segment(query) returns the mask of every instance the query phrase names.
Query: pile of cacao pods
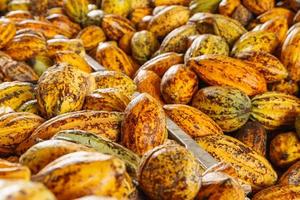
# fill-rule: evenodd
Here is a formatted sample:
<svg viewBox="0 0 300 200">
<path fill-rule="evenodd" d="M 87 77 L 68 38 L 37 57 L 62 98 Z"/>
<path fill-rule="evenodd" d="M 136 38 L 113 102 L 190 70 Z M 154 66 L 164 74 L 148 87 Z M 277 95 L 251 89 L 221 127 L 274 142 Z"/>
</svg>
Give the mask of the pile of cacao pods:
<svg viewBox="0 0 300 200">
<path fill-rule="evenodd" d="M 300 2 L 295 0 L 64 0 L 0 0 L 0 200 L 112 200 L 116 199 L 187 200 L 300 200 L 300 101 L 299 97 L 300 61 Z M 174 122 L 220 163 L 208 169 L 203 168 L 192 153 L 169 138 L 165 122 L 168 117 Z M 103 68 L 97 69 L 88 57 L 94 58 Z"/>
</svg>

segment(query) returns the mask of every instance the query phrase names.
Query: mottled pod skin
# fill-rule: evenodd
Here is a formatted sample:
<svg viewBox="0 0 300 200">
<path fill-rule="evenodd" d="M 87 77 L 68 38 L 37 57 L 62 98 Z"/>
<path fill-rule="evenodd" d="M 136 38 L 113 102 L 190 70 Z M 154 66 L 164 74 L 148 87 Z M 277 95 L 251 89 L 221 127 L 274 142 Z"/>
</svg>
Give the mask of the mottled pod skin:
<svg viewBox="0 0 300 200">
<path fill-rule="evenodd" d="M 124 35 L 135 32 L 135 29 L 133 24 L 126 18 L 118 15 L 112 14 L 107 14 L 109 15 L 104 15 L 103 20 L 102 18 L 101 26 L 106 35 L 109 39 L 117 41 L 121 39 Z"/>
<path fill-rule="evenodd" d="M 203 13 L 197 13 L 189 19 L 189 23 L 194 23 L 197 25 L 197 29 L 200 34 L 210 33 L 211 34 L 218 35 L 224 38 L 229 45 L 232 46 L 235 42 L 237 40 L 245 33 L 248 31 L 238 22 L 238 21 L 226 16 L 217 14 Z"/>
<path fill-rule="evenodd" d="M 0 137 L 1 141 L 0 144 L 1 148 L 6 148 L 10 149 L 14 148 L 19 144 L 25 141 L 31 135 L 34 130 L 44 122 L 44 119 L 36 115 L 31 113 L 19 112 L 11 112 L 13 113 L 8 113 L 1 116 L 0 119 L 0 124 L 1 130 Z"/>
<path fill-rule="evenodd" d="M 261 191 L 254 195 L 253 200 L 275 200 L 273 199 L 280 200 L 295 199 L 299 199 L 300 197 L 300 186 L 298 185 L 286 185 L 284 186 L 280 185 L 277 185 L 270 187 Z"/>
<path fill-rule="evenodd" d="M 282 133 L 278 135 L 271 141 L 270 148 L 270 158 L 273 164 L 280 167 L 285 167 L 289 166 L 299 160 L 300 160 L 300 142 L 295 132 L 289 132 L 285 133 Z"/>
<path fill-rule="evenodd" d="M 164 143 L 167 138 L 166 121 L 165 114 L 162 107 L 159 102 L 147 93 L 142 93 L 136 97 L 130 102 L 125 110 L 125 114 L 124 119 L 122 123 L 121 130 L 121 142 L 123 145 L 139 155 L 143 155 L 149 150 Z"/>
<path fill-rule="evenodd" d="M 202 137 L 208 135 L 221 135 L 223 134 L 222 130 L 210 117 L 203 113 L 199 110 L 190 106 L 178 104 L 174 104 L 170 105 L 166 105 L 163 107 L 165 112 L 168 116 L 173 121 L 182 129 L 188 134 L 192 137 L 195 138 Z"/>
<path fill-rule="evenodd" d="M 148 30 L 153 33 L 159 38 L 163 38 L 164 37 L 170 32 L 176 28 L 177 28 L 185 24 L 188 20 L 190 16 L 190 12 L 188 8 L 183 6 L 171 5 L 173 6 L 169 6 L 158 13 L 151 19 L 148 25 Z"/>
<path fill-rule="evenodd" d="M 81 109 L 83 105 L 85 96 L 89 91 L 89 85 L 88 81 L 87 74 L 72 66 L 65 63 L 62 63 L 47 69 L 40 78 L 38 82 L 38 85 L 36 90 L 37 94 L 37 100 L 39 109 L 45 118 L 50 118 L 68 112 L 77 111 Z"/>
<path fill-rule="evenodd" d="M 49 14 L 46 18 L 48 21 L 59 29 L 64 31 L 64 33 L 67 38 L 71 38 L 78 33 L 81 29 L 80 25 L 72 21 L 69 17 L 62 13 L 63 14 L 57 13 L 53 13 L 55 14 Z"/>
<path fill-rule="evenodd" d="M 13 163 L 9 161 L 2 159 L 0 159 L 0 177 L 1 179 L 12 180 L 22 180 L 29 181 L 31 176 L 31 173 L 29 168 L 18 163 Z"/>
<path fill-rule="evenodd" d="M 227 43 L 224 38 L 215 35 L 209 34 L 202 34 L 204 35 L 197 36 L 187 51 L 186 52 L 184 58 L 186 62 L 188 59 L 203 55 L 210 54 L 215 54 L 228 56 L 229 54 L 229 47 Z"/>
<path fill-rule="evenodd" d="M 125 17 L 128 15 L 131 9 L 131 0 L 102 0 L 101 3 L 101 8 L 105 13 L 110 14 L 114 14 L 119 15 Z"/>
<path fill-rule="evenodd" d="M 263 13 L 271 9 L 275 6 L 275 0 L 258 0 L 260 1 L 252 0 L 242 0 L 242 3 L 252 12 L 258 15 Z"/>
<path fill-rule="evenodd" d="M 284 185 L 300 185 L 300 161 L 298 161 L 290 167 L 288 169 L 281 177 L 279 181 L 279 184 Z"/>
<path fill-rule="evenodd" d="M 96 60 L 107 69 L 122 72 L 131 77 L 132 77 L 135 71 L 135 70 L 127 55 L 123 50 L 109 42 L 102 42 L 104 43 L 100 43 L 97 49 L 96 56 Z"/>
<path fill-rule="evenodd" d="M 161 94 L 160 89 L 161 79 L 155 72 L 148 70 L 139 70 L 137 74 L 134 79 L 134 81 L 137 86 L 137 91 L 141 93 L 148 93 L 163 105 L 164 105 L 164 101 Z"/>
<path fill-rule="evenodd" d="M 202 185 L 200 190 L 195 199 L 196 200 L 244 200 L 245 198 L 245 193 L 243 189 L 239 183 L 234 179 L 226 174 L 221 172 L 213 172 L 205 174 L 202 178 Z"/>
<path fill-rule="evenodd" d="M 184 25 L 177 28 L 170 32 L 164 39 L 159 49 L 160 54 L 168 52 L 185 53 L 188 48 L 188 37 L 199 34 L 198 33 L 196 27 L 196 25 L 192 24 L 188 25 Z"/>
<path fill-rule="evenodd" d="M 15 35 L 16 31 L 16 27 L 14 23 L 9 19 L 1 18 L 0 21 L 0 49 L 1 49 L 7 45 L 13 38 Z"/>
<path fill-rule="evenodd" d="M 136 84 L 130 78 L 124 74 L 120 72 L 114 71 L 101 71 L 90 74 L 94 77 L 96 85 L 96 89 L 115 88 L 121 91 L 127 96 L 130 97 L 132 96 L 135 91 L 136 93 L 137 88 Z"/>
<path fill-rule="evenodd" d="M 83 109 L 88 110 L 97 110 L 114 111 L 123 112 L 130 101 L 130 99 L 119 90 L 114 88 L 109 88 L 105 89 L 99 89 L 95 90 L 90 94 L 85 97 L 85 102 L 83 108 Z"/>
<path fill-rule="evenodd" d="M 245 52 L 239 53 L 236 57 L 243 60 L 249 64 L 255 69 L 258 71 L 263 74 L 267 82 L 270 83 L 281 81 L 288 77 L 288 72 L 284 65 L 282 64 L 280 60 L 271 54 L 266 52 L 260 51 L 247 51 Z"/>
<path fill-rule="evenodd" d="M 243 143 L 236 139 L 229 136 L 224 135 L 220 135 L 216 136 L 212 135 L 211 136 L 201 137 L 197 139 L 197 143 L 205 150 L 209 153 L 216 159 L 223 162 L 231 165 L 236 171 L 238 178 L 251 186 L 255 190 L 257 190 L 271 186 L 275 184 L 277 180 L 277 175 L 275 171 L 272 167 L 268 160 Z"/>
<path fill-rule="evenodd" d="M 246 51 L 264 51 L 268 53 L 273 53 L 279 44 L 279 40 L 277 37 L 275 33 L 264 30 L 256 30 L 258 31 L 253 31 L 245 33 L 233 46 L 231 54 L 235 56 L 236 56 Z"/>
<path fill-rule="evenodd" d="M 211 85 L 218 86 L 230 86 L 239 89 L 248 95 L 251 96 L 265 92 L 267 89 L 266 81 L 262 75 L 260 74 L 248 64 L 240 60 L 221 55 L 204 55 L 199 57 L 189 59 L 187 62 L 187 66 L 194 70 L 201 79 L 207 83 Z"/>
<path fill-rule="evenodd" d="M 299 42 L 300 38 L 300 27 L 295 25 L 294 27 L 290 28 L 290 29 L 284 42 L 283 43 L 281 50 L 281 60 L 284 65 L 285 65 L 289 72 L 290 78 L 295 81 L 299 81 L 300 79 L 300 69 L 299 64 L 298 64 L 300 59 L 298 52 L 300 48 Z"/>
<path fill-rule="evenodd" d="M 26 102 L 20 106 L 17 110 L 19 112 L 28 112 L 38 115 L 40 114 L 38 109 L 37 100 L 35 99 L 33 100 L 31 100 Z"/>
<path fill-rule="evenodd" d="M 87 0 L 63 0 L 63 6 L 64 10 L 70 18 L 74 21 L 78 23 L 83 23 L 86 21 L 88 12 L 88 7 L 89 1 Z"/>
<path fill-rule="evenodd" d="M 261 30 L 268 31 L 276 34 L 277 37 L 280 43 L 281 43 L 285 40 L 286 36 L 287 33 L 289 28 L 287 19 L 285 17 L 279 16 L 272 19 L 262 24 L 255 27 L 252 31 Z"/>
<path fill-rule="evenodd" d="M 57 116 L 47 121 L 39 126 L 29 138 L 18 146 L 17 151 L 18 154 L 22 153 L 32 146 L 38 142 L 38 138 L 45 140 L 49 139 L 55 134 L 60 131 L 65 130 L 81 130 L 88 131 L 97 135 L 100 135 L 113 141 L 117 141 L 120 135 L 120 126 L 123 119 L 123 114 L 118 112 L 96 111 L 79 111 L 75 112 L 72 112 Z"/>
<path fill-rule="evenodd" d="M 96 47 L 97 47 L 100 42 L 104 42 L 106 39 L 106 37 L 104 31 L 100 27 L 92 25 L 93 26 L 88 26 L 80 31 L 77 36 L 77 38 L 82 40 L 83 42 L 83 44 L 86 50 L 90 50 Z"/>
<path fill-rule="evenodd" d="M 139 168 L 138 177 L 139 183 L 142 189 L 151 199 L 156 200 L 167 200 L 171 199 L 182 200 L 192 200 L 196 195 L 200 187 L 201 183 L 201 168 L 191 153 L 184 148 L 176 144 L 167 144 L 158 147 L 149 152 L 144 156 L 142 160 Z"/>
<path fill-rule="evenodd" d="M 9 181 L 11 180 L 1 180 L 0 183 L 0 191 L 2 195 L 1 199 L 2 198 L 6 200 L 9 199 L 39 199 L 56 200 L 56 198 L 54 194 L 42 184 L 29 181 L 21 180 Z"/>
<path fill-rule="evenodd" d="M 172 66 L 178 64 L 183 63 L 183 56 L 184 55 L 172 52 L 170 52 L 168 53 L 164 53 L 157 56 L 156 56 L 148 61 L 139 68 L 142 70 L 149 70 L 155 72 L 158 76 L 163 77 L 164 73 Z"/>
<path fill-rule="evenodd" d="M 26 102 L 35 98 L 34 85 L 30 83 L 24 82 L 20 82 L 17 81 L 13 82 L 5 82 L 0 84 L 0 105 L 3 106 L 7 106 L 14 110 L 16 110 Z"/>
<path fill-rule="evenodd" d="M 279 128 L 285 126 L 291 125 L 295 123 L 296 116 L 298 116 L 300 112 L 300 101 L 297 97 L 290 95 L 278 92 L 265 92 L 265 93 L 255 96 L 252 100 L 251 118 L 253 121 L 257 121 L 263 125 L 266 129 L 270 130 L 274 130 Z"/>
<path fill-rule="evenodd" d="M 161 82 L 161 93 L 166 103 L 184 104 L 188 104 L 191 100 L 194 94 L 198 89 L 198 79 L 196 74 L 189 68 L 182 64 L 178 64 L 180 65 L 175 65 L 169 68 L 167 72 L 164 75 Z"/>
<path fill-rule="evenodd" d="M 4 50 L 7 54 L 11 56 L 14 60 L 21 61 L 25 61 L 31 58 L 32 58 L 38 54 L 46 51 L 46 43 L 45 39 L 40 37 L 33 34 L 19 34 L 21 35 L 16 35 L 9 43 Z"/>
<path fill-rule="evenodd" d="M 258 153 L 264 156 L 266 156 L 267 142 L 267 133 L 265 129 L 261 124 L 257 122 L 253 122 L 249 121 L 240 129 L 236 135 L 236 138 L 245 144 L 250 147 Z"/>
<path fill-rule="evenodd" d="M 87 63 L 85 59 L 76 53 L 72 51 L 59 51 L 54 55 L 54 59 L 57 64 L 62 63 L 66 63 L 82 71 L 87 73 L 91 73 L 93 71 L 89 64 Z"/>
<path fill-rule="evenodd" d="M 128 197 L 133 188 L 132 184 L 128 185 L 129 187 L 125 189 L 124 186 L 124 182 L 127 182 L 129 177 L 127 176 L 124 162 L 112 156 L 94 152 L 87 152 L 81 151 L 79 152 L 74 152 L 63 156 L 55 160 L 45 167 L 37 174 L 33 178 L 34 181 L 41 182 L 55 194 L 60 200 L 68 200 L 87 195 L 96 195 L 113 196 L 120 199 Z M 99 173 L 99 169 L 101 169 L 101 173 Z"/>
<path fill-rule="evenodd" d="M 159 48 L 159 43 L 156 37 L 152 32 L 146 31 L 141 31 L 133 34 L 130 45 L 133 58 L 137 60 L 140 64 L 142 64 L 149 60 L 154 52 Z"/>
<path fill-rule="evenodd" d="M 251 106 L 251 101 L 247 95 L 241 91 L 235 88 L 229 87 L 212 86 L 208 87 L 202 89 L 198 91 L 194 97 L 192 102 L 192 106 L 200 110 L 206 114 L 210 117 L 221 127 L 224 132 L 230 132 L 238 129 L 245 124 L 248 120 L 250 116 Z"/>
<path fill-rule="evenodd" d="M 83 145 L 70 142 L 67 141 L 51 139 L 52 140 L 47 140 L 39 143 L 33 146 L 29 149 L 20 157 L 19 162 L 23 165 L 27 166 L 33 174 L 37 173 L 47 165 L 56 159 L 66 154 L 79 151 L 93 151 L 93 149 L 91 149 Z"/>
</svg>

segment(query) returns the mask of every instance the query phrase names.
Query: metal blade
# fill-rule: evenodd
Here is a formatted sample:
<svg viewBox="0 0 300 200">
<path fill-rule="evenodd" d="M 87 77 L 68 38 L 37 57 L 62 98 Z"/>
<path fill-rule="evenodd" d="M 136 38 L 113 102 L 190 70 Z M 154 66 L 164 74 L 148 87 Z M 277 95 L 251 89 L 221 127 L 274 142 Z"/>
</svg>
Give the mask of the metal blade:
<svg viewBox="0 0 300 200">
<path fill-rule="evenodd" d="M 94 71 L 105 71 L 106 69 L 95 60 L 90 56 L 87 54 L 85 55 L 85 59 L 90 66 L 91 66 Z"/>
<path fill-rule="evenodd" d="M 204 150 L 188 135 L 175 123 L 169 118 L 167 118 L 167 127 L 169 134 L 170 139 L 172 139 L 176 141 L 182 145 L 187 149 L 193 153 L 196 159 L 197 159 L 204 169 L 207 169 L 219 163 L 219 162 L 212 157 L 209 153 Z"/>
</svg>

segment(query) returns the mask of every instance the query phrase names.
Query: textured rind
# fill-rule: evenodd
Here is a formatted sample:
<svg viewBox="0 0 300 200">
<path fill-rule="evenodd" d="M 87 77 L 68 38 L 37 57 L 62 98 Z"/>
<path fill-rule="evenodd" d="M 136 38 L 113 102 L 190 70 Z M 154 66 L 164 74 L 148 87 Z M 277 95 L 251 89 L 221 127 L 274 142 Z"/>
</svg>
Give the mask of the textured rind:
<svg viewBox="0 0 300 200">
<path fill-rule="evenodd" d="M 38 115 L 40 114 L 38 109 L 37 100 L 35 99 L 33 100 L 31 100 L 26 102 L 20 106 L 17 110 L 19 112 L 28 112 Z"/>
<path fill-rule="evenodd" d="M 47 52 L 48 56 L 52 57 L 57 53 L 63 51 L 69 51 L 74 52 L 83 57 L 85 56 L 85 51 L 82 40 L 78 39 L 50 39 L 52 40 L 47 40 Z"/>
<path fill-rule="evenodd" d="M 90 94 L 88 94 L 85 98 L 85 102 L 83 106 L 83 109 L 88 110 L 97 110 L 114 111 L 123 112 L 130 101 L 129 97 L 123 94 L 120 90 L 112 88 L 109 88 L 105 89 L 99 89 L 95 90 Z"/>
<path fill-rule="evenodd" d="M 295 199 L 299 199 L 300 197 L 300 186 L 298 185 L 288 185 L 284 186 L 280 185 L 276 185 L 263 190 L 258 193 L 254 195 L 253 200 L 275 200 L 273 199 L 280 200 Z"/>
<path fill-rule="evenodd" d="M 300 185 L 300 161 L 298 161 L 290 167 L 288 169 L 281 177 L 279 181 L 279 184 L 284 185 Z"/>
<path fill-rule="evenodd" d="M 198 33 L 195 25 L 191 24 L 193 25 L 184 25 L 175 29 L 168 34 L 164 39 L 161 44 L 159 51 L 160 54 L 168 52 L 185 53 L 188 48 L 188 37 L 190 36 L 197 35 Z"/>
<path fill-rule="evenodd" d="M 222 200 L 244 200 L 245 198 L 245 193 L 243 189 L 239 183 L 236 180 L 224 173 L 218 172 L 212 172 L 205 174 L 202 178 L 202 185 L 200 190 L 195 199 L 196 200 L 217 200 L 215 199 Z"/>
<path fill-rule="evenodd" d="M 30 113 L 16 112 L 11 112 L 13 113 L 8 113 L 1 116 L 0 119 L 0 146 L 4 148 L 13 148 L 27 139 L 37 127 L 41 125 L 44 121 L 42 118 L 34 114 Z"/>
<path fill-rule="evenodd" d="M 20 157 L 19 162 L 23 165 L 29 167 L 29 168 L 33 175 L 37 173 L 48 164 L 55 160 L 56 159 L 66 154 L 79 151 L 93 151 L 93 150 L 83 145 L 77 144 L 71 142 L 60 140 L 56 140 L 51 139 L 53 140 L 49 140 L 38 143 L 30 148 Z"/>
<path fill-rule="evenodd" d="M 47 17 L 45 18 L 52 24 L 59 29 L 62 30 L 67 38 L 71 38 L 78 33 L 81 29 L 80 25 L 74 22 L 67 16 L 63 13 L 56 13 L 50 14 L 50 11 L 48 11 L 49 13 Z"/>
<path fill-rule="evenodd" d="M 203 55 L 210 54 L 215 54 L 228 56 L 229 54 L 229 47 L 227 43 L 224 38 L 215 35 L 209 34 L 202 34 L 204 35 L 197 36 L 185 54 L 185 61 L 186 61 L 191 58 Z"/>
<path fill-rule="evenodd" d="M 13 38 L 15 35 L 16 31 L 16 27 L 14 23 L 11 20 L 7 19 L 0 19 L 0 49 L 1 49 L 7 45 Z"/>
<path fill-rule="evenodd" d="M 265 93 L 255 96 L 252 100 L 251 118 L 252 120 L 260 122 L 266 129 L 271 130 L 277 129 L 280 127 L 289 125 L 294 124 L 296 116 L 300 114 L 300 101 L 297 97 L 290 95 L 282 93 L 276 92 L 265 92 Z"/>
<path fill-rule="evenodd" d="M 170 52 L 168 53 L 164 53 L 157 56 L 151 59 L 144 64 L 139 68 L 142 70 L 149 70 L 155 72 L 158 76 L 162 77 L 167 70 L 172 66 L 178 64 L 183 63 L 183 56 L 184 55 L 172 52 Z"/>
<path fill-rule="evenodd" d="M 233 46 L 231 54 L 235 56 L 237 56 L 241 53 L 249 51 L 264 51 L 268 53 L 273 53 L 279 44 L 279 41 L 275 33 L 263 30 L 259 30 L 257 31 L 253 31 L 245 33 Z"/>
<path fill-rule="evenodd" d="M 52 137 L 56 133 L 63 130 L 81 130 L 88 131 L 97 135 L 100 135 L 113 141 L 117 141 L 119 137 L 120 133 L 120 126 L 123 119 L 123 114 L 118 112 L 96 111 L 77 111 L 60 115 L 49 120 L 39 126 L 32 134 L 29 138 L 18 146 L 17 151 L 19 154 L 25 151 L 33 145 L 36 144 L 38 139 L 48 139 Z"/>
<path fill-rule="evenodd" d="M 39 78 L 39 77 L 33 69 L 28 65 L 24 62 L 18 62 L 13 60 L 9 57 L 6 58 L 2 56 L 0 59 L 0 63 L 1 71 L 7 80 L 8 81 L 17 81 L 32 82 L 36 82 Z"/>
<path fill-rule="evenodd" d="M 26 199 L 39 200 L 45 199 L 50 200 L 56 200 L 56 198 L 52 192 L 46 188 L 43 184 L 27 181 L 19 180 L 15 181 L 1 180 L 0 183 L 0 192 L 2 196 L 0 197 L 4 200 L 14 199 L 17 200 L 22 199 L 22 200 Z"/>
<path fill-rule="evenodd" d="M 185 24 L 188 20 L 190 16 L 190 12 L 188 8 L 183 6 L 171 5 L 173 6 L 169 6 L 158 13 L 151 19 L 148 25 L 148 30 L 153 33 L 159 38 L 165 37 L 168 33 L 177 28 Z"/>
<path fill-rule="evenodd" d="M 181 5 L 185 6 L 189 5 L 190 0 L 153 0 L 153 5 L 154 3 L 155 7 L 160 6 L 177 5 Z"/>
<path fill-rule="evenodd" d="M 100 27 L 93 25 L 92 25 L 83 29 L 78 33 L 77 38 L 82 40 L 84 46 L 86 50 L 90 50 L 96 47 L 97 47 L 100 42 L 104 42 L 106 40 L 106 36 L 104 32 Z"/>
<path fill-rule="evenodd" d="M 137 91 L 141 93 L 148 93 L 163 105 L 164 104 L 164 100 L 162 98 L 160 90 L 161 79 L 157 74 L 152 71 L 148 70 L 139 70 L 137 74 L 134 79 L 135 84 L 137 85 Z"/>
<path fill-rule="evenodd" d="M 82 71 L 87 73 L 91 73 L 93 71 L 89 64 L 86 61 L 86 60 L 75 52 L 71 51 L 60 51 L 55 54 L 54 59 L 56 63 L 66 63 L 73 66 L 74 67 Z"/>
<path fill-rule="evenodd" d="M 229 86 L 237 88 L 244 92 L 248 95 L 251 96 L 265 92 L 267 89 L 266 81 L 262 75 L 260 74 L 248 64 L 240 60 L 221 55 L 205 55 L 190 59 L 187 62 L 187 67 L 191 68 L 196 72 L 200 79 L 211 85 L 222 86 Z"/>
<path fill-rule="evenodd" d="M 101 23 L 101 26 L 106 35 L 109 39 L 117 41 L 123 37 L 125 35 L 135 32 L 135 29 L 133 24 L 127 18 L 117 15 L 112 14 L 108 14 L 104 16 Z"/>
<path fill-rule="evenodd" d="M 40 78 L 36 90 L 38 107 L 41 112 L 41 114 L 47 118 L 50 118 L 64 113 L 76 111 L 81 110 L 83 105 L 85 96 L 88 92 L 90 88 L 88 82 L 88 75 L 77 69 L 72 66 L 65 63 L 62 63 L 47 69 Z"/>
<path fill-rule="evenodd" d="M 34 85 L 30 83 L 23 82 L 19 82 L 15 81 L 17 82 L 5 82 L 0 84 L 0 106 L 7 106 L 13 109 L 14 110 L 18 109 L 22 104 L 30 100 L 33 100 L 35 97 L 34 89 Z"/>
<path fill-rule="evenodd" d="M 247 30 L 237 21 L 229 17 L 223 16 L 224 15 L 205 13 L 197 13 L 189 19 L 190 23 L 196 23 L 197 27 L 198 30 L 200 34 L 211 33 L 217 35 L 218 35 L 224 38 L 231 47 L 237 39 L 238 40 L 241 36 L 247 32 Z"/>
<path fill-rule="evenodd" d="M 266 22 L 276 17 L 281 16 L 287 19 L 288 20 L 288 24 L 291 25 L 293 24 L 294 12 L 286 8 L 280 7 L 276 7 L 271 9 L 270 9 L 257 17 L 250 25 L 251 26 L 255 26 L 257 24 L 261 24 Z M 255 25 L 252 25 L 253 24 Z"/>
<path fill-rule="evenodd" d="M 284 167 L 289 166 L 299 160 L 300 160 L 300 142 L 298 138 L 296 133 L 292 132 L 288 132 L 286 133 L 282 133 L 278 135 L 271 141 L 270 148 L 270 158 L 273 164 L 280 167 Z"/>
<path fill-rule="evenodd" d="M 202 137 L 208 135 L 222 135 L 223 133 L 222 129 L 208 116 L 197 109 L 190 106 L 177 104 L 172 104 L 174 105 L 166 105 L 163 107 L 166 114 L 173 121 L 182 129 L 188 134 L 192 137 L 195 138 Z"/>
<path fill-rule="evenodd" d="M 7 54 L 11 56 L 14 60 L 21 61 L 25 61 L 28 59 L 32 58 L 38 54 L 46 51 L 46 40 L 33 34 L 21 34 L 16 36 L 9 42 L 9 43 L 4 50 Z"/>
<path fill-rule="evenodd" d="M 70 33 L 66 30 L 54 25 L 47 21 L 41 21 L 29 19 L 25 20 L 23 20 L 20 22 L 16 24 L 18 30 L 27 29 L 38 32 L 42 33 L 47 39 L 53 38 L 57 35 L 62 35 L 66 37 L 70 37 Z"/>
<path fill-rule="evenodd" d="M 291 80 L 298 81 L 300 80 L 300 68 L 298 62 L 299 64 L 300 57 L 298 53 L 300 49 L 300 42 L 299 44 L 300 38 L 300 27 L 296 26 L 295 27 L 290 29 L 285 41 L 284 42 L 282 46 L 281 55 L 281 60 L 284 66 L 288 69 Z"/>
<path fill-rule="evenodd" d="M 255 69 L 264 75 L 265 78 L 268 83 L 276 82 L 281 81 L 288 77 L 288 72 L 284 65 L 280 62 L 280 60 L 271 54 L 266 52 L 260 51 L 259 52 L 253 51 L 249 51 L 247 52 L 243 52 L 235 56 L 239 59 L 241 59 L 249 64 Z"/>
<path fill-rule="evenodd" d="M 120 72 L 114 71 L 98 71 L 100 72 L 95 72 L 90 75 L 95 78 L 96 88 L 97 89 L 114 88 L 118 89 L 123 92 L 126 96 L 130 97 L 132 96 L 134 92 L 136 92 L 137 87 L 133 81 L 127 76 L 124 74 Z"/>
<path fill-rule="evenodd" d="M 191 153 L 184 148 L 178 145 L 174 144 L 166 144 L 158 147 L 147 153 L 143 158 L 140 165 L 138 175 L 138 179 L 141 187 L 146 194 L 152 199 L 156 199 L 167 200 L 171 199 L 184 200 L 192 200 L 196 195 L 200 187 L 201 183 L 201 167 L 195 159 Z"/>
<path fill-rule="evenodd" d="M 277 17 L 273 18 L 275 19 L 270 19 L 270 20 L 260 25 L 256 26 L 253 30 L 253 31 L 260 30 L 271 32 L 271 33 L 275 33 L 280 43 L 281 43 L 285 40 L 286 36 L 287 33 L 289 28 L 287 19 L 281 16 Z"/>
<path fill-rule="evenodd" d="M 195 94 L 192 102 L 192 106 L 198 109 L 210 117 L 221 127 L 223 131 L 228 132 L 234 131 L 238 129 L 245 124 L 248 120 L 250 116 L 251 106 L 251 102 L 248 96 L 240 90 L 230 87 L 210 86 L 212 87 L 207 87 L 200 90 Z"/>
<path fill-rule="evenodd" d="M 64 131 L 60 131 L 51 138 L 57 140 L 61 140 L 71 142 L 78 144 L 84 145 L 91 148 L 100 153 L 111 155 L 116 157 L 124 161 L 127 169 L 127 171 L 131 177 L 136 178 L 138 165 L 140 161 L 140 157 L 130 150 L 119 144 L 110 140 L 94 134 L 89 132 L 78 130 L 68 130 Z"/>
<path fill-rule="evenodd" d="M 222 0 L 219 5 L 219 9 L 218 7 L 219 12 L 221 15 L 230 16 L 234 13 L 235 9 L 240 5 L 241 5 L 241 1 L 239 0 Z"/>
<path fill-rule="evenodd" d="M 277 175 L 276 173 L 267 159 L 255 152 L 255 151 L 238 140 L 229 136 L 223 135 L 216 136 L 208 136 L 202 137 L 197 139 L 197 144 L 209 153 L 216 159 L 231 165 L 236 171 L 239 179 L 251 185 L 254 190 L 265 188 L 271 186 L 275 184 L 277 180 Z"/>
<path fill-rule="evenodd" d="M 89 1 L 87 0 L 63 0 L 63 6 L 64 10 L 69 17 L 74 21 L 78 23 L 83 23 L 86 21 L 88 12 L 89 11 L 88 8 Z"/>
<path fill-rule="evenodd" d="M 260 1 L 254 0 L 242 0 L 242 3 L 252 12 L 258 15 L 263 13 L 271 9 L 275 6 L 275 0 L 258 0 Z"/>
<path fill-rule="evenodd" d="M 159 43 L 157 39 L 153 33 L 148 31 L 140 31 L 135 33 L 134 33 L 131 39 L 131 41 L 130 45 L 133 58 L 139 62 L 141 64 L 142 64 L 149 60 L 153 54 L 159 47 L 160 44 Z"/>
<path fill-rule="evenodd" d="M 191 100 L 193 96 L 198 89 L 198 85 L 199 83 L 197 75 L 189 68 L 182 64 L 171 66 L 168 70 L 164 75 L 161 81 L 161 93 L 166 103 L 188 104 Z"/>
<path fill-rule="evenodd" d="M 153 97 L 146 93 L 142 93 L 136 97 L 130 102 L 125 110 L 124 115 L 124 119 L 122 123 L 121 130 L 121 143 L 126 147 L 134 152 L 139 155 L 142 155 L 153 148 L 162 144 L 166 141 L 167 137 L 166 121 L 165 114 L 161 105 Z"/>
<path fill-rule="evenodd" d="M 22 165 L 18 163 L 14 163 L 1 159 L 0 160 L 0 177 L 1 179 L 14 180 L 18 180 L 18 179 L 22 180 L 29 181 L 31 176 L 31 173 L 28 167 Z"/>
<path fill-rule="evenodd" d="M 267 144 L 267 133 L 265 129 L 261 124 L 257 122 L 253 122 L 249 121 L 239 130 L 235 137 L 242 142 L 254 150 L 258 153 L 263 156 L 266 156 Z"/>
<path fill-rule="evenodd" d="M 111 156 L 95 152 L 84 152 L 74 152 L 63 156 L 53 161 L 32 178 L 35 181 L 41 182 L 55 194 L 58 199 L 67 200 L 87 195 L 96 195 L 113 196 L 120 199 L 125 198 L 132 192 L 133 188 L 131 181 L 126 172 L 125 164 L 120 160 Z M 101 169 L 101 173 L 99 173 L 99 169 Z"/>
<path fill-rule="evenodd" d="M 102 65 L 109 70 L 112 70 L 122 72 L 131 77 L 132 77 L 135 71 L 135 70 L 127 55 L 123 50 L 109 42 L 103 42 L 105 43 L 100 43 L 97 49 L 96 56 L 96 60 Z"/>
</svg>

